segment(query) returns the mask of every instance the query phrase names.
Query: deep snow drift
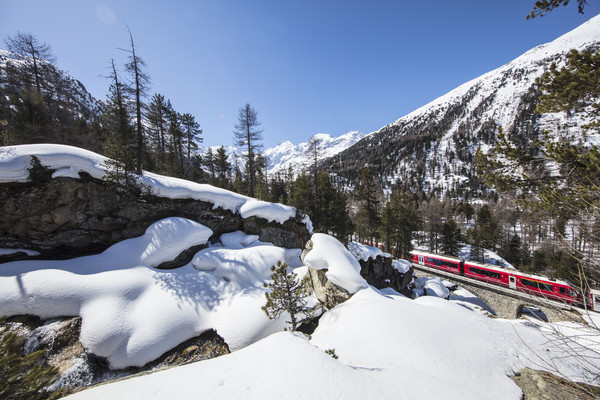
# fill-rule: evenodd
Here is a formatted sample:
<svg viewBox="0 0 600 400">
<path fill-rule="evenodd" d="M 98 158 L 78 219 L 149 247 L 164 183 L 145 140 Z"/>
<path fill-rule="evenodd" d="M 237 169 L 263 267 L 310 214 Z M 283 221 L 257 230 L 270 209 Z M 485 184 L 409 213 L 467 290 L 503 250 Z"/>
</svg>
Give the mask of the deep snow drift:
<svg viewBox="0 0 600 400">
<path fill-rule="evenodd" d="M 506 376 L 526 365 L 534 367 L 554 357 L 558 367 L 573 378 L 587 375 L 573 359 L 561 359 L 562 351 L 556 343 L 549 343 L 550 333 L 543 327 L 526 322 L 491 319 L 452 302 L 433 297 L 422 297 L 414 301 L 386 290 L 386 296 L 373 288 L 359 290 L 350 300 L 324 314 L 311 340 L 292 333 L 277 333 L 237 352 L 214 359 L 97 387 L 72 395 L 69 399 L 113 398 L 118 399 L 165 399 L 220 398 L 270 399 L 275 398 L 298 399 L 314 398 L 375 399 L 422 398 L 429 399 L 492 400 L 521 399 L 521 390 Z M 339 359 L 332 358 L 324 350 L 333 350 Z"/>
</svg>

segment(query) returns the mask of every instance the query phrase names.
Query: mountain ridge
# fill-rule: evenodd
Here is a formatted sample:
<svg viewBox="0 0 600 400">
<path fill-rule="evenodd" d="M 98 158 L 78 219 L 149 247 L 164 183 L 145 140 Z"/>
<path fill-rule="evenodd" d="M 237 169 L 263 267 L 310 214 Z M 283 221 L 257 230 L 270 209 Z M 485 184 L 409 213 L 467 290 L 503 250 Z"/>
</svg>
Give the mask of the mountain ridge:
<svg viewBox="0 0 600 400">
<path fill-rule="evenodd" d="M 389 187 L 399 179 L 406 188 L 413 191 L 422 190 L 429 192 L 449 192 L 454 196 L 461 196 L 468 192 L 479 192 L 482 188 L 473 164 L 475 151 L 480 146 L 485 152 L 492 148 L 498 128 L 502 127 L 508 134 L 521 140 L 523 145 L 530 146 L 542 130 L 551 126 L 570 126 L 569 140 L 598 141 L 595 137 L 590 138 L 575 129 L 581 116 L 567 117 L 559 113 L 552 115 L 534 113 L 540 95 L 534 81 L 545 72 L 554 61 L 560 66 L 564 64 L 567 52 L 574 48 L 580 51 L 600 47 L 600 15 L 551 42 L 537 46 L 502 66 L 467 82 L 393 122 L 367 135 L 359 142 L 326 161 L 323 168 L 350 181 L 356 181 L 359 170 L 368 165 L 384 187 Z"/>
</svg>

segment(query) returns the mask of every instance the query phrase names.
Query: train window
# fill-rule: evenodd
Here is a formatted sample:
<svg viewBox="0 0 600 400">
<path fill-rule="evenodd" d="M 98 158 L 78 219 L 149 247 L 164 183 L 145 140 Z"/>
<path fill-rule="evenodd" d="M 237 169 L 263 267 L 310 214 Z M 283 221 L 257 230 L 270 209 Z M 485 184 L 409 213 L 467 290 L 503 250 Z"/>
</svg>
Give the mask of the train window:
<svg viewBox="0 0 600 400">
<path fill-rule="evenodd" d="M 469 271 L 480 275 L 486 276 L 497 279 L 501 279 L 501 274 L 496 272 L 482 269 L 473 267 L 469 267 Z"/>
<path fill-rule="evenodd" d="M 547 284 L 542 282 L 530 280 L 525 278 L 521 278 L 521 283 L 525 286 L 541 290 L 549 291 L 553 291 L 553 287 L 551 284 Z"/>
<path fill-rule="evenodd" d="M 446 261 L 442 261 L 442 266 L 453 268 L 458 268 L 457 264 L 450 262 Z"/>
<path fill-rule="evenodd" d="M 566 295 L 567 293 L 566 288 L 562 287 L 559 287 L 559 293 L 562 295 Z"/>
</svg>

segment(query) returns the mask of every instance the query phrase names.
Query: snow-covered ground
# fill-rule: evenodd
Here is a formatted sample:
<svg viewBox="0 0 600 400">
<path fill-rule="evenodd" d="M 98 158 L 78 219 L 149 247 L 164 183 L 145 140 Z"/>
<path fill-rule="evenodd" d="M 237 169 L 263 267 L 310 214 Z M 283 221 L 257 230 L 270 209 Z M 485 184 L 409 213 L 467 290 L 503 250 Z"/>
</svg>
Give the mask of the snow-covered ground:
<svg viewBox="0 0 600 400">
<path fill-rule="evenodd" d="M 287 332 L 277 333 L 230 355 L 93 388 L 71 395 L 69 399 L 125 398 L 130 399 L 196 398 L 295 399 L 317 398 L 374 399 L 422 398 L 431 399 L 521 399 L 521 390 L 507 377 L 524 366 L 549 365 L 551 361 L 570 378 L 592 378 L 573 358 L 562 359 L 563 351 L 559 342 L 549 342 L 550 331 L 529 322 L 491 319 L 453 302 L 429 296 L 411 300 L 387 290 L 385 295 L 372 288 L 365 288 L 356 293 L 351 299 L 324 314 L 310 340 L 300 335 Z M 325 350 L 333 351 L 339 358 L 333 359 Z M 578 348 L 583 358 L 587 356 L 585 348 Z"/>
</svg>

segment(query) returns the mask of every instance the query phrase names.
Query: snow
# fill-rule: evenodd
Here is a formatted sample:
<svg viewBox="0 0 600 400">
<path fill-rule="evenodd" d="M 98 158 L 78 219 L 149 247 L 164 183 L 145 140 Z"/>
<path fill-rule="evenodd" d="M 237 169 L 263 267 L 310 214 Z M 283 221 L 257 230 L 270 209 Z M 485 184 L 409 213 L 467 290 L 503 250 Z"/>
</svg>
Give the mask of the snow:
<svg viewBox="0 0 600 400">
<path fill-rule="evenodd" d="M 37 256 L 41 254 L 39 252 L 27 249 L 21 249 L 15 248 L 17 249 L 0 248 L 0 256 L 16 254 L 17 253 L 22 252 L 29 256 Z"/>
<path fill-rule="evenodd" d="M 316 270 L 327 270 L 326 277 L 333 283 L 345 289 L 351 294 L 356 292 L 361 289 L 368 287 L 368 284 L 360 274 L 361 269 L 360 265 L 353 255 L 336 239 L 328 235 L 317 233 L 310 238 L 313 244 L 313 248 L 304 258 L 304 263 L 309 267 Z"/>
<path fill-rule="evenodd" d="M 265 290 L 262 285 L 270 276 L 270 267 L 280 261 L 300 255 L 269 244 L 258 243 L 255 237 L 237 233 L 221 239 L 226 243 L 238 242 L 238 248 L 230 249 L 214 247 L 199 251 L 191 264 L 172 270 L 159 270 L 152 268 L 163 262 L 172 260 L 182 251 L 194 245 L 205 243 L 212 234 L 210 228 L 183 218 L 168 218 L 151 225 L 143 236 L 117 243 L 101 254 L 60 261 L 19 261 L 0 265 L 0 315 L 34 314 L 44 318 L 81 315 L 82 319 L 80 340 L 87 351 L 107 358 L 112 369 L 144 365 L 180 343 L 209 329 L 215 329 L 226 341 L 232 349 L 238 349 L 283 329 L 284 321 L 270 321 L 262 311 Z"/>
<path fill-rule="evenodd" d="M 491 250 L 487 249 L 483 249 L 483 252 L 484 264 L 494 265 L 503 268 L 512 269 L 516 268 L 511 264 L 505 260 L 495 252 Z M 458 257 L 465 260 L 470 260 L 471 249 L 471 245 L 465 244 L 460 248 Z"/>
<path fill-rule="evenodd" d="M 407 260 L 399 259 L 392 261 L 392 267 L 399 271 L 400 273 L 404 274 L 408 272 L 412 267 L 411 263 Z"/>
<path fill-rule="evenodd" d="M 419 298 L 422 295 L 433 296 L 445 299 L 449 298 L 450 293 L 446 286 L 440 278 L 422 277 L 414 279 L 416 292 Z"/>
<path fill-rule="evenodd" d="M 79 172 L 85 172 L 98 179 L 103 179 L 106 173 L 104 165 L 108 159 L 96 153 L 75 147 L 55 144 L 36 144 L 32 145 L 9 146 L 0 148 L 0 183 L 13 182 L 27 182 L 29 178 L 28 170 L 31 165 L 31 155 L 37 157 L 42 165 L 54 170 L 53 178 L 64 177 L 79 178 Z M 219 207 L 234 212 L 239 212 L 243 218 L 254 216 L 281 223 L 296 216 L 295 208 L 279 204 L 264 202 L 223 189 L 182 179 L 164 176 L 148 172 L 144 172 L 137 182 L 150 188 L 153 195 L 174 199 L 194 199 L 214 204 L 214 209 Z"/>
<path fill-rule="evenodd" d="M 565 350 L 558 341 L 549 341 L 553 333 L 527 321 L 513 321 L 488 318 L 451 301 L 428 296 L 412 300 L 391 291 L 382 293 L 370 287 L 359 291 L 347 301 L 324 314 L 311 339 L 289 332 L 276 333 L 234 353 L 216 358 L 96 387 L 73 394 L 67 399 L 162 399 L 223 398 L 270 399 L 275 398 L 298 399 L 315 398 L 374 399 L 461 399 L 518 400 L 522 392 L 508 376 L 526 366 L 538 368 L 540 364 L 548 366 L 551 361 L 568 377 L 591 378 L 574 359 L 562 359 Z M 332 358 L 325 350 L 333 350 L 339 359 Z M 588 354 L 583 349 L 574 348 L 584 357 Z"/>
<path fill-rule="evenodd" d="M 350 252 L 354 255 L 357 260 L 367 261 L 370 258 L 374 259 L 379 256 L 384 257 L 391 258 L 391 255 L 389 253 L 385 253 L 380 249 L 378 247 L 361 244 L 357 242 L 350 242 L 348 247 Z"/>
</svg>

